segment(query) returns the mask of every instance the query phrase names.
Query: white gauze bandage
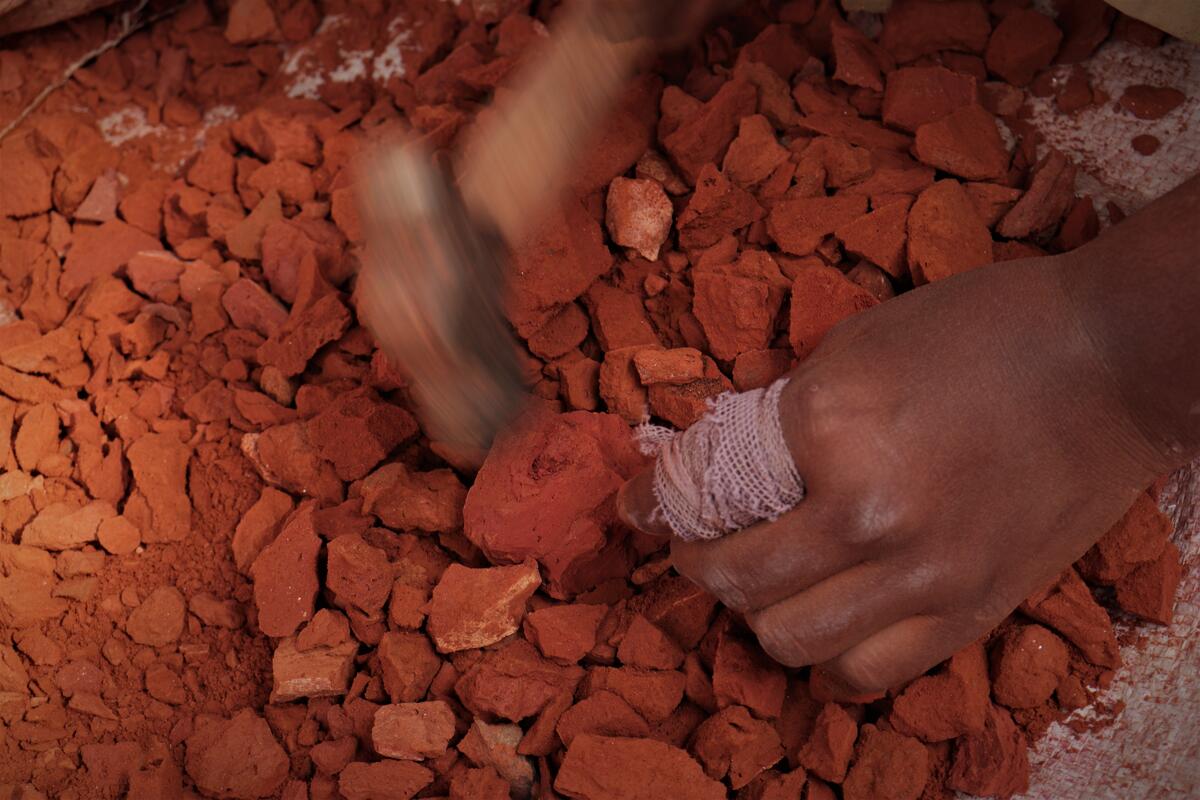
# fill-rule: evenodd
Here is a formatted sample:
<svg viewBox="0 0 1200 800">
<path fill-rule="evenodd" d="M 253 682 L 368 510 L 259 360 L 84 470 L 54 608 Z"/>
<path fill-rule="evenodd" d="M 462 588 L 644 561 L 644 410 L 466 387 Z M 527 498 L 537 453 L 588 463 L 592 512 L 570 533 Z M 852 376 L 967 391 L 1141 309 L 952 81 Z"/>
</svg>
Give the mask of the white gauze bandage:
<svg viewBox="0 0 1200 800">
<path fill-rule="evenodd" d="M 804 497 L 804 485 L 785 442 L 779 415 L 779 399 L 788 379 L 780 379 L 769 387 L 738 394 L 726 393 L 710 401 L 708 414 L 681 433 L 661 426 L 644 424 L 636 431 L 643 451 L 656 457 L 653 488 L 659 509 L 674 533 L 684 540 L 713 539 L 765 520 L 774 520 L 795 506 Z"/>
</svg>

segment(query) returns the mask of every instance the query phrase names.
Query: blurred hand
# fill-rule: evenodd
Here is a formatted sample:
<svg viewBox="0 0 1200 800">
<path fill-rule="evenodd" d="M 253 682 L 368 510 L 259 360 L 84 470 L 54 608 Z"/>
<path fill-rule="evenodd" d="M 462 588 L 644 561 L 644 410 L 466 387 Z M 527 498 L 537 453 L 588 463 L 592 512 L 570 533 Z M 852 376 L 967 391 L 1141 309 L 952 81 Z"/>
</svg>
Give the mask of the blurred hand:
<svg viewBox="0 0 1200 800">
<path fill-rule="evenodd" d="M 844 321 L 793 374 L 780 402 L 784 434 L 807 491 L 806 499 L 782 518 L 710 542 L 671 542 L 674 567 L 745 617 L 768 654 L 787 666 L 823 664 L 858 690 L 886 689 L 928 669 L 995 626 L 1026 596 L 1050 582 L 1104 533 L 1164 466 L 1135 423 L 1068 299 L 1064 265 L 1075 254 L 994 265 L 910 293 Z M 622 514 L 634 526 L 657 534 L 650 471 L 637 476 L 622 494 Z"/>
</svg>

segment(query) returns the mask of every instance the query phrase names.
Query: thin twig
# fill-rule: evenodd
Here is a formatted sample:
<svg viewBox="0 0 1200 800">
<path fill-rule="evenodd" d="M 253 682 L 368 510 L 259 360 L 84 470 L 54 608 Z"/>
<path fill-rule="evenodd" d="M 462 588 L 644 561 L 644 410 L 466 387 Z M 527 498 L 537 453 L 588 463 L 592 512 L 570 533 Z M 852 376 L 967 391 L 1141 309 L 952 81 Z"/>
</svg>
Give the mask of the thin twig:
<svg viewBox="0 0 1200 800">
<path fill-rule="evenodd" d="M 150 24 L 178 11 L 185 3 L 180 3 L 156 14 L 138 20 L 138 16 L 148 4 L 150 0 L 140 0 L 137 7 L 122 13 L 120 30 L 111 38 L 92 50 L 86 53 L 66 68 L 58 80 L 46 86 L 10 123 L 0 130 L 0 142 L 27 118 L 56 90 L 66 85 L 76 72 L 98 57 L 119 44 L 130 35 L 146 25 Z"/>
</svg>

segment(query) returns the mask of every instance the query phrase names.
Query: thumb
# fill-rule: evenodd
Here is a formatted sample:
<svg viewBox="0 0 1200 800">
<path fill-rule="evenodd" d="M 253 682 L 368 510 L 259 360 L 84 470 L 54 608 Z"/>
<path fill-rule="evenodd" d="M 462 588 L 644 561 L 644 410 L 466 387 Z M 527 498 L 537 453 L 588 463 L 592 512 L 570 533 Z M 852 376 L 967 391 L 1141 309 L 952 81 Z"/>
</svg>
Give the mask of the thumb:
<svg viewBox="0 0 1200 800">
<path fill-rule="evenodd" d="M 727 393 L 714 400 L 707 414 L 682 433 L 673 434 L 661 428 L 642 429 L 658 449 L 654 467 L 635 476 L 619 493 L 617 504 L 620 518 L 634 528 L 653 534 L 673 533 L 686 541 L 717 538 L 762 521 L 780 517 L 804 497 L 804 487 L 785 440 L 780 419 L 779 398 L 788 381 L 785 376 L 767 389 L 756 389 L 741 394 Z"/>
<path fill-rule="evenodd" d="M 660 508 L 654 492 L 654 479 L 655 467 L 651 466 L 643 470 L 622 486 L 617 494 L 617 511 L 619 519 L 626 525 L 647 534 L 665 536 L 671 535 L 672 530 Z"/>
</svg>

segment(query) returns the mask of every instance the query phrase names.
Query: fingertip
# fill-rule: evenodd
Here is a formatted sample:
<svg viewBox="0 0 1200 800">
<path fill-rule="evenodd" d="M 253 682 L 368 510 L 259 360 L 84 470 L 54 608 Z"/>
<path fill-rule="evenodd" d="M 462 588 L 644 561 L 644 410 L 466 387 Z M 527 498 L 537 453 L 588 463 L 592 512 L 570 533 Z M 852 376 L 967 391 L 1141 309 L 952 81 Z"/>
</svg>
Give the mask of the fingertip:
<svg viewBox="0 0 1200 800">
<path fill-rule="evenodd" d="M 654 476 L 654 468 L 650 467 L 637 474 L 618 490 L 616 501 L 617 514 L 623 524 L 650 535 L 669 536 L 672 532 L 659 506 L 653 490 Z"/>
</svg>

